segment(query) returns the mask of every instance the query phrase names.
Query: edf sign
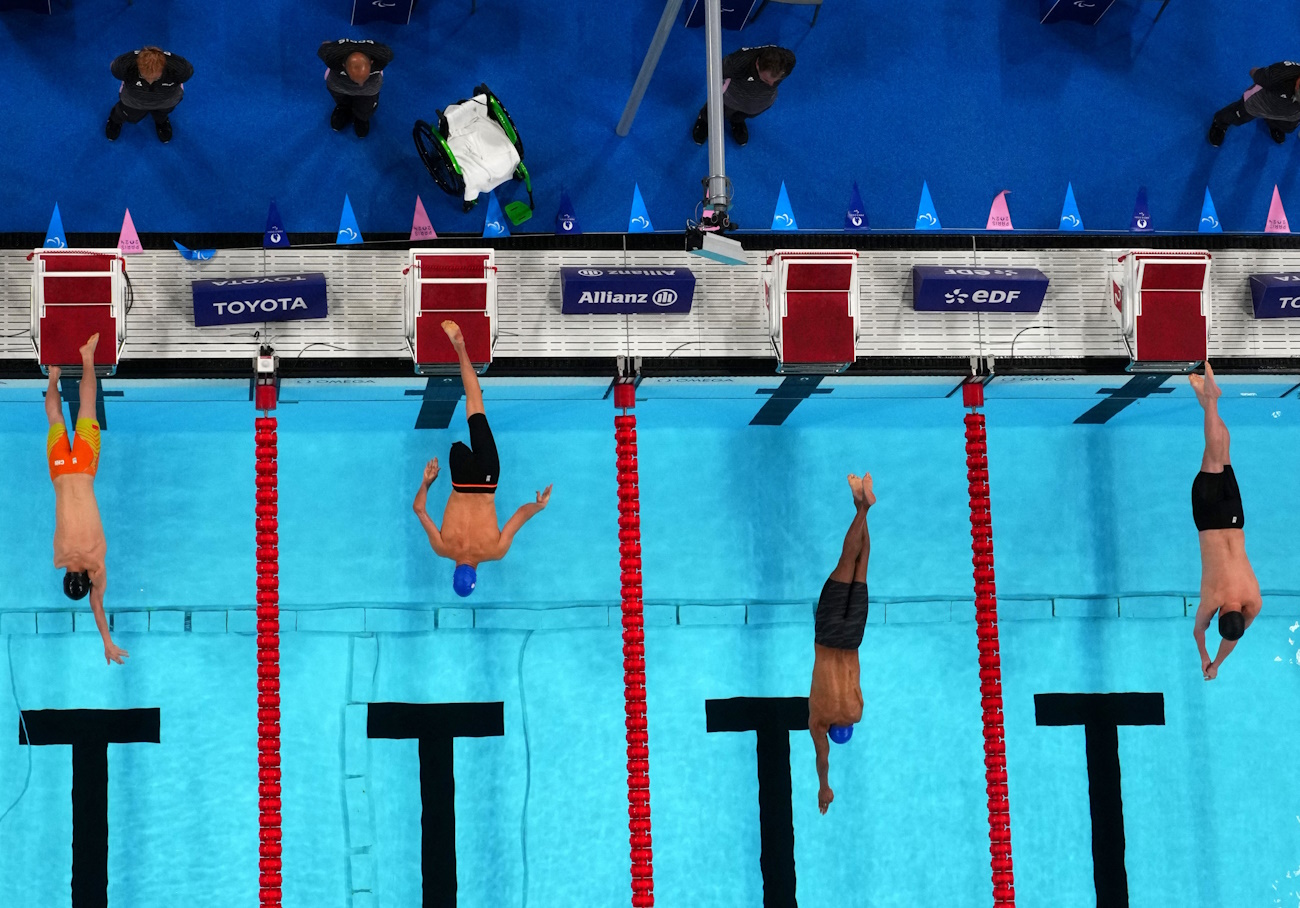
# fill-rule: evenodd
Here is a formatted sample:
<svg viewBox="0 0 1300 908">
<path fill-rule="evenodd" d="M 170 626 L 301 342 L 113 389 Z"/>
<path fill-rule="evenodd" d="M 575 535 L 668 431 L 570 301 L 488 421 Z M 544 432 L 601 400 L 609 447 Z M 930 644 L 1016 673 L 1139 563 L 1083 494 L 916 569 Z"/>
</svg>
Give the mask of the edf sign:
<svg viewBox="0 0 1300 908">
<path fill-rule="evenodd" d="M 206 280 L 196 280 L 191 284 L 196 327 L 259 322 L 322 318 L 327 317 L 326 275 L 319 273 Z"/>
<path fill-rule="evenodd" d="M 1254 318 L 1271 318 L 1300 317 L 1300 273 L 1251 274 L 1250 283 Z"/>
<path fill-rule="evenodd" d="M 1039 312 L 1049 283 L 1046 274 L 1034 268 L 984 268 L 960 266 L 913 266 L 913 309 L 920 311 L 978 311 Z"/>
</svg>

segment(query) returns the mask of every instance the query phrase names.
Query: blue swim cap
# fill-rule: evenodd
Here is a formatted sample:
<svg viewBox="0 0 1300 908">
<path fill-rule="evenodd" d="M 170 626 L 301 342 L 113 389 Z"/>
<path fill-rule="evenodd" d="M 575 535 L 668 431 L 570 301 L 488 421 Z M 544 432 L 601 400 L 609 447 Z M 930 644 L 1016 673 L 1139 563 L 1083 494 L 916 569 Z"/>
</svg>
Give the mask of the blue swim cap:
<svg viewBox="0 0 1300 908">
<path fill-rule="evenodd" d="M 476 586 L 476 570 L 473 566 L 466 564 L 458 564 L 455 570 L 453 580 L 453 586 L 457 594 L 462 597 L 467 597 L 473 592 Z"/>
<path fill-rule="evenodd" d="M 831 725 L 829 728 L 829 737 L 834 743 L 841 744 L 847 743 L 851 739 L 853 732 L 854 725 Z"/>
</svg>

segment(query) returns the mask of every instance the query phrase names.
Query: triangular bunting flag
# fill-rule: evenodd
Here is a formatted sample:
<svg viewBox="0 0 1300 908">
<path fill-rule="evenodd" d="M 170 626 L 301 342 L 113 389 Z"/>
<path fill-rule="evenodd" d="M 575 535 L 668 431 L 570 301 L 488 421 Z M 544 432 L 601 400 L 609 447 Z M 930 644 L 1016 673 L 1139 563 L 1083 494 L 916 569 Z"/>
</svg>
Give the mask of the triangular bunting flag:
<svg viewBox="0 0 1300 908">
<path fill-rule="evenodd" d="M 130 214 L 129 209 L 126 209 L 125 215 L 117 246 L 122 254 L 141 254 L 143 250 Z"/>
<path fill-rule="evenodd" d="M 794 231 L 798 229 L 796 220 L 793 213 L 785 183 L 782 180 L 772 222 L 771 229 L 775 231 Z"/>
<path fill-rule="evenodd" d="M 993 200 L 986 226 L 986 230 L 1013 230 L 1012 224 L 1005 197 L 1008 191 L 1003 190 Z"/>
<path fill-rule="evenodd" d="M 867 216 L 856 180 L 853 184 L 851 199 L 845 217 L 844 230 L 849 231 L 866 231 L 870 230 Z"/>
<path fill-rule="evenodd" d="M 287 248 L 291 245 L 281 217 L 276 204 L 272 201 L 269 207 L 264 234 L 264 248 Z"/>
<path fill-rule="evenodd" d="M 923 187 L 915 225 L 915 230 L 938 230 L 942 228 L 928 188 L 928 182 L 923 181 Z"/>
<path fill-rule="evenodd" d="M 336 240 L 336 244 L 344 245 L 353 244 L 359 244 L 364 241 L 351 205 L 349 196 L 345 193 L 345 199 Z"/>
<path fill-rule="evenodd" d="M 1288 221 L 1282 204 L 1277 186 L 1275 185 L 1265 229 L 1265 233 L 1290 233 Z"/>
<path fill-rule="evenodd" d="M 195 261 L 207 260 L 213 258 L 216 249 L 196 250 L 191 250 L 176 241 L 172 241 L 184 259 Z"/>
<path fill-rule="evenodd" d="M 59 210 L 58 204 L 56 202 L 43 245 L 46 248 L 67 248 L 68 245 Z"/>
<path fill-rule="evenodd" d="M 1060 218 L 1059 229 L 1063 231 L 1082 231 L 1084 227 L 1072 188 L 1072 183 L 1067 183 L 1067 190 Z"/>
<path fill-rule="evenodd" d="M 555 235 L 579 235 L 583 232 L 576 217 L 576 213 L 567 192 L 562 189 L 560 201 L 555 223 Z"/>
<path fill-rule="evenodd" d="M 436 238 L 436 233 L 433 228 L 418 193 L 414 211 L 412 227 L 409 238 L 411 241 L 424 240 Z"/>
<path fill-rule="evenodd" d="M 1204 200 L 1198 228 L 1198 232 L 1211 233 L 1222 233 L 1222 229 L 1208 186 L 1205 191 Z"/>
<path fill-rule="evenodd" d="M 482 237 L 506 237 L 511 236 L 507 219 L 504 215 L 494 192 L 489 192 L 488 205 Z"/>
<path fill-rule="evenodd" d="M 1131 232 L 1151 232 L 1153 231 L 1146 186 L 1139 188 L 1134 210 L 1131 221 L 1130 228 Z"/>
<path fill-rule="evenodd" d="M 629 220 L 628 233 L 634 233 L 653 232 L 653 227 L 647 209 L 639 189 L 639 184 L 634 184 L 634 193 Z"/>
</svg>

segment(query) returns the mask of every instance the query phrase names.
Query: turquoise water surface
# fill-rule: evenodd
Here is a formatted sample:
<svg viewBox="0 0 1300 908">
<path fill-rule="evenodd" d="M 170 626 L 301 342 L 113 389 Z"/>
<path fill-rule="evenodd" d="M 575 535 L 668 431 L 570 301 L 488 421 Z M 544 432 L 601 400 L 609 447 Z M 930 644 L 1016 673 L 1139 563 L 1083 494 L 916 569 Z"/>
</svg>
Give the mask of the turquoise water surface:
<svg viewBox="0 0 1300 908">
<path fill-rule="evenodd" d="M 420 757 L 415 740 L 366 739 L 367 703 L 501 703 L 504 734 L 455 739 L 455 869 L 461 906 L 627 905 L 629 889 L 613 419 L 606 381 L 484 380 L 485 405 L 501 452 L 500 519 L 552 482 L 552 505 L 521 531 L 506 561 L 483 566 L 475 596 L 460 600 L 410 509 L 424 462 L 466 436 L 462 402 L 440 428 L 422 380 L 285 380 L 279 409 L 285 905 L 412 906 L 422 899 Z M 795 870 L 801 904 L 985 906 L 991 904 L 961 399 L 952 379 L 827 378 L 778 425 L 750 425 L 782 378 L 766 379 L 647 379 L 638 395 L 656 905 L 697 907 L 763 904 L 755 734 L 707 731 L 706 699 L 807 696 L 812 660 L 812 608 L 853 512 L 844 474 L 871 471 L 880 500 L 870 513 L 872 615 L 861 650 L 865 714 L 852 741 L 830 755 L 835 804 L 820 817 L 811 739 L 790 733 Z M 1224 377 L 1223 411 L 1247 514 L 1247 547 L 1264 593 L 1264 610 L 1213 683 L 1203 682 L 1191 633 L 1200 562 L 1188 493 L 1201 457 L 1201 410 L 1180 377 L 1097 425 L 1074 422 L 1128 378 L 998 378 L 986 390 L 1017 899 L 1022 905 L 1095 905 L 1085 730 L 1035 724 L 1035 693 L 1161 693 L 1165 724 L 1118 729 L 1130 904 L 1300 905 L 1300 792 L 1289 769 L 1299 744 L 1300 559 L 1296 559 L 1300 409 L 1293 377 Z M 160 743 L 108 745 L 109 905 L 223 907 L 256 902 L 257 847 L 252 406 L 246 381 L 107 382 L 102 461 L 96 487 L 109 545 L 107 606 L 129 663 L 106 667 L 88 610 L 64 599 L 51 558 L 53 499 L 44 458 L 41 382 L 0 381 L 0 688 L 0 798 L 0 891 L 0 905 L 71 905 L 71 749 L 18 744 L 19 710 L 158 708 Z M 446 472 L 430 494 L 430 513 L 440 521 Z"/>
</svg>

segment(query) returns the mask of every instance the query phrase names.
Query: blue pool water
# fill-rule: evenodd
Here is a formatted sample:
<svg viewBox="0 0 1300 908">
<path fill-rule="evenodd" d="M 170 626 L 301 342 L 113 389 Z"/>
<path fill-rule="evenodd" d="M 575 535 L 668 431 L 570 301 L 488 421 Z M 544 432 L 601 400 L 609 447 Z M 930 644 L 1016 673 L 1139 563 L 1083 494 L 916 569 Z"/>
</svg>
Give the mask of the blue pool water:
<svg viewBox="0 0 1300 908">
<path fill-rule="evenodd" d="M 465 435 L 463 404 L 437 429 L 439 415 L 418 380 L 285 381 L 279 412 L 285 872 L 285 905 L 418 906 L 422 892 L 420 758 L 415 740 L 366 740 L 366 703 L 500 703 L 504 734 L 455 739 L 456 872 L 460 906 L 627 905 L 628 874 L 612 405 L 604 382 L 487 380 L 484 397 L 502 455 L 500 518 L 554 481 L 552 505 L 521 531 L 507 560 L 483 567 L 474 598 L 459 600 L 410 509 L 423 463 Z M 750 425 L 782 379 L 650 379 L 640 387 L 639 422 L 656 905 L 749 906 L 763 902 L 755 734 L 707 731 L 706 699 L 807 696 L 812 659 L 812 606 L 852 514 L 844 474 L 871 470 L 880 501 L 870 514 L 872 616 L 861 651 L 865 716 L 852 741 L 830 755 L 835 804 L 818 816 L 813 751 L 807 733 L 790 733 L 794 855 L 800 904 L 985 906 L 991 902 L 961 406 L 950 379 L 829 378 L 778 425 Z M 1190 631 L 1200 571 L 1188 493 L 1201 453 L 1200 409 L 1180 378 L 1095 425 L 1074 422 L 1128 378 L 1002 378 L 989 385 L 987 410 L 1017 897 L 1022 905 L 1095 905 L 1085 730 L 1036 724 L 1034 694 L 1148 692 L 1163 696 L 1164 724 L 1118 729 L 1130 904 L 1300 905 L 1300 794 L 1290 770 L 1299 742 L 1300 563 L 1295 557 L 1300 406 L 1292 377 L 1225 378 L 1222 405 L 1248 517 L 1247 546 L 1264 593 L 1264 610 L 1213 684 L 1202 681 Z M 54 504 L 43 457 L 40 383 L 0 382 L 0 732 L 0 853 L 0 905 L 70 905 L 72 821 L 69 747 L 18 745 L 18 710 L 158 708 L 161 742 L 108 746 L 109 905 L 251 905 L 257 884 L 252 406 L 246 382 L 108 382 L 99 496 L 110 548 L 108 604 L 128 665 L 106 667 L 87 610 L 70 613 L 49 560 Z M 431 494 L 430 513 L 440 519 L 445 476 Z"/>
</svg>

